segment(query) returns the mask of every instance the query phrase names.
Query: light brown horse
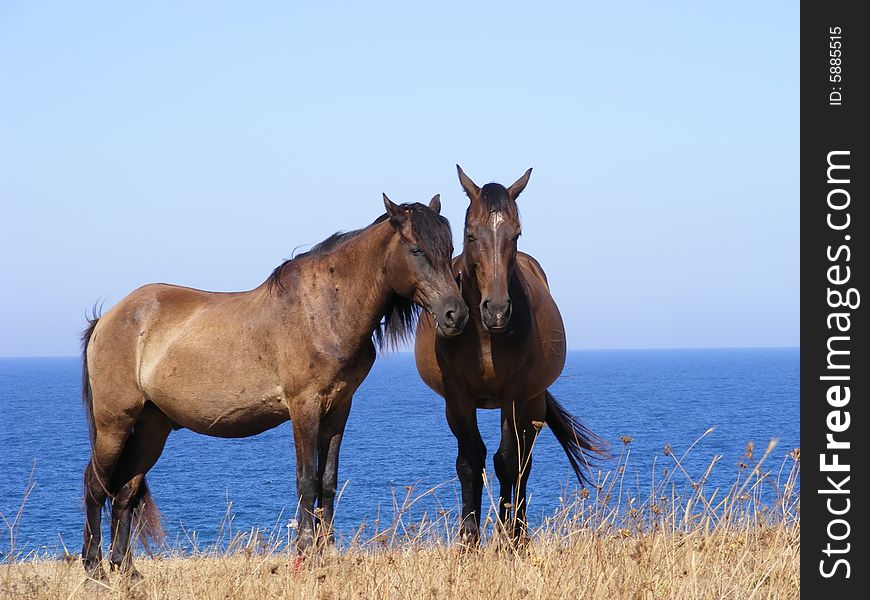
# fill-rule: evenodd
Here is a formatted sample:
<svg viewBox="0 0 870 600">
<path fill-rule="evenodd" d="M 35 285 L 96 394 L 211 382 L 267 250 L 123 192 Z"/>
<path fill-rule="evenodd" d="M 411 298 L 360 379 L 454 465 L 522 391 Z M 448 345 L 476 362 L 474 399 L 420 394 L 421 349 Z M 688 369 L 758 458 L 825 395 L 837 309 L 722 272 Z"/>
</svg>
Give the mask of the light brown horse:
<svg viewBox="0 0 870 600">
<path fill-rule="evenodd" d="M 299 516 L 298 551 L 305 551 L 315 542 L 315 524 L 331 542 L 339 448 L 354 393 L 371 368 L 376 356 L 374 341 L 394 343 L 411 333 L 418 305 L 433 317 L 440 335 L 450 337 L 462 331 L 468 314 L 451 273 L 452 240 L 448 221 L 439 215 L 440 201 L 437 195 L 428 207 L 418 203 L 397 205 L 384 196 L 387 213 L 364 229 L 332 236 L 306 253 L 280 265 L 262 285 L 248 292 L 216 293 L 163 284 L 146 285 L 128 295 L 102 317 L 93 320 L 83 337 L 83 398 L 90 426 L 92 455 L 85 472 L 86 518 L 82 556 L 86 570 L 93 578 L 106 576 L 101 566 L 101 512 L 104 502 L 111 502 L 111 567 L 137 576 L 128 546 L 134 517 L 146 539 L 160 535 L 159 518 L 145 483 L 145 475 L 158 459 L 170 432 L 179 427 L 218 437 L 250 437 L 291 419 L 294 435 Z"/>
<path fill-rule="evenodd" d="M 531 168 L 509 188 L 493 182 L 480 188 L 457 166 L 460 182 L 470 200 L 465 221 L 463 254 L 454 259 L 453 268 L 470 313 L 470 323 L 461 334 L 450 339 L 436 338 L 436 324 L 424 315 L 418 325 L 415 348 L 417 369 L 425 383 L 446 400 L 446 419 L 459 445 L 456 467 L 462 490 L 462 538 L 473 544 L 479 540 L 482 487 L 486 448 L 478 430 L 476 408 L 501 409 L 501 442 L 493 462 L 500 485 L 499 518 L 507 525 L 510 508 L 514 508 L 512 535 L 519 537 L 526 532 L 526 486 L 531 466 L 531 451 L 538 431 L 546 421 L 562 445 L 581 484 L 590 454 L 602 453 L 603 442 L 563 408 L 547 390 L 560 374 L 566 358 L 566 343 L 563 323 L 543 270 L 534 258 L 516 250 L 521 229 L 516 200 L 528 183 Z"/>
</svg>

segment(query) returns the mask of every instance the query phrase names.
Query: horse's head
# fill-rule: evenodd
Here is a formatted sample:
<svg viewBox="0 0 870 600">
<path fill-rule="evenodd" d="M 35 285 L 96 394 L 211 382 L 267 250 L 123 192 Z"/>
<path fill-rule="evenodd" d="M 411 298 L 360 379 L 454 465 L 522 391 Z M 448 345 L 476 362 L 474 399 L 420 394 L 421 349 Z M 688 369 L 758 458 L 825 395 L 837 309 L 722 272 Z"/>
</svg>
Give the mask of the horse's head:
<svg viewBox="0 0 870 600">
<path fill-rule="evenodd" d="M 452 236 L 448 220 L 440 215 L 440 195 L 433 197 L 428 206 L 418 203 L 396 205 L 384 193 L 384 202 L 390 223 L 395 230 L 398 242 L 391 246 L 392 255 L 387 262 L 387 275 L 395 292 L 401 296 L 409 298 L 432 315 L 438 334 L 443 337 L 453 337 L 462 332 L 468 320 L 468 310 L 452 274 Z"/>
<path fill-rule="evenodd" d="M 466 214 L 464 251 L 465 263 L 463 267 L 476 281 L 481 294 L 480 313 L 484 327 L 489 331 L 495 333 L 502 331 L 507 327 L 511 314 L 511 301 L 508 290 L 509 284 L 516 263 L 517 241 L 521 233 L 521 227 L 516 199 L 526 186 L 531 174 L 531 168 L 513 184 L 507 188 L 497 183 L 489 183 L 480 188 L 457 166 L 459 181 L 471 201 Z"/>
</svg>

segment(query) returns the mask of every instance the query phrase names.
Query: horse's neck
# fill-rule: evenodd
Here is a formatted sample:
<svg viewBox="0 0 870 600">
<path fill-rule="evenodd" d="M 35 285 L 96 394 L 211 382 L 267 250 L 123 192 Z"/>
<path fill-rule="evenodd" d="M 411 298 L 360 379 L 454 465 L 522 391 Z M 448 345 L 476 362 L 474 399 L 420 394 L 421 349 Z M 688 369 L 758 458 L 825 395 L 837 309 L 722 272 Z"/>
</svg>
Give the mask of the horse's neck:
<svg viewBox="0 0 870 600">
<path fill-rule="evenodd" d="M 333 325 L 350 340 L 369 339 L 387 311 L 394 293 L 387 279 L 384 263 L 388 254 L 393 230 L 387 221 L 376 225 L 348 240 L 327 254 L 311 258 L 308 267 L 317 274 L 310 278 L 313 297 L 323 302 L 333 299 L 330 311 Z"/>
</svg>

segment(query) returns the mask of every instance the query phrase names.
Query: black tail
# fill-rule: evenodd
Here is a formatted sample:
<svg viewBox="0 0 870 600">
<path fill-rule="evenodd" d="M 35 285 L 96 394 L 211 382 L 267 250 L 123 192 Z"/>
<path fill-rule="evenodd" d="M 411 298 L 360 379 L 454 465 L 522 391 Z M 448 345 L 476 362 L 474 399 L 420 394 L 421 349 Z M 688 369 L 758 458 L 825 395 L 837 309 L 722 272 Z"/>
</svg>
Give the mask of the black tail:
<svg viewBox="0 0 870 600">
<path fill-rule="evenodd" d="M 608 457 L 606 441 L 601 438 L 585 426 L 559 403 L 551 393 L 546 391 L 546 422 L 563 448 L 580 484 L 591 483 L 588 470 L 591 466 L 590 460 L 597 456 Z"/>
<path fill-rule="evenodd" d="M 165 543 L 165 532 L 162 526 L 162 516 L 155 503 L 146 482 L 143 478 L 143 485 L 136 502 L 133 517 L 133 526 L 139 540 L 150 556 L 151 552 L 150 542 L 160 546 Z"/>
<path fill-rule="evenodd" d="M 88 347 L 99 319 L 98 312 L 95 305 L 92 317 L 87 317 L 88 325 L 81 337 L 82 347 L 82 402 L 88 427 L 91 450 L 91 457 L 85 469 L 83 481 L 83 494 L 86 501 L 101 497 L 103 505 L 108 506 L 109 499 L 108 488 L 108 482 L 102 480 L 94 467 L 94 450 L 96 433 L 93 409 L 93 397 L 90 382 L 87 353 Z M 95 494 L 91 487 L 92 485 L 102 490 L 104 494 Z"/>
<path fill-rule="evenodd" d="M 82 401 L 88 423 L 90 439 L 92 450 L 95 440 L 95 426 L 93 412 L 93 400 L 90 383 L 88 367 L 87 350 L 94 331 L 100 318 L 95 307 L 93 312 L 93 316 L 88 319 L 88 326 L 82 335 Z"/>
</svg>

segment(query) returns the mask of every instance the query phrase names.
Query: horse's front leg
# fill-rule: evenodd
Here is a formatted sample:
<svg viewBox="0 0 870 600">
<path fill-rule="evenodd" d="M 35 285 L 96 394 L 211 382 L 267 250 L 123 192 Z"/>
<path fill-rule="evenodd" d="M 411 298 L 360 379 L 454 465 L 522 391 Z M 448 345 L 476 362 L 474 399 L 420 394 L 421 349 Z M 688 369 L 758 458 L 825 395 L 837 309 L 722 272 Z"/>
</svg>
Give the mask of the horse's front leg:
<svg viewBox="0 0 870 600">
<path fill-rule="evenodd" d="M 458 443 L 458 451 L 456 469 L 462 492 L 462 505 L 460 535 L 464 542 L 473 545 L 479 544 L 483 477 L 483 471 L 485 463 L 486 448 L 478 430 L 475 404 L 465 397 L 453 395 L 447 392 L 446 410 L 448 423 Z"/>
<path fill-rule="evenodd" d="M 292 419 L 294 439 L 296 454 L 296 470 L 298 505 L 298 520 L 297 551 L 301 554 L 310 550 L 314 542 L 315 524 L 315 501 L 320 492 L 320 483 L 318 473 L 318 442 L 320 426 L 320 412 L 312 408 L 293 415 Z"/>
<path fill-rule="evenodd" d="M 532 466 L 532 451 L 541 422 L 529 420 L 522 424 L 520 436 L 519 468 L 517 487 L 514 495 L 515 509 L 514 529 L 513 534 L 515 539 L 522 541 L 527 537 L 527 485 Z"/>
<path fill-rule="evenodd" d="M 502 407 L 500 445 L 493 458 L 495 473 L 500 485 L 499 504 L 499 520 L 503 527 L 507 528 L 518 477 L 520 460 L 519 455 L 518 435 L 515 416 L 511 405 L 511 410 L 506 410 Z"/>
<path fill-rule="evenodd" d="M 349 397 L 342 407 L 329 414 L 327 421 L 321 428 L 321 433 L 319 443 L 319 456 L 318 461 L 320 488 L 318 499 L 320 534 L 324 536 L 327 544 L 334 544 L 335 540 L 334 529 L 334 508 L 338 479 L 339 455 L 340 447 L 351 404 Z"/>
<path fill-rule="evenodd" d="M 545 423 L 546 415 L 546 396 L 542 394 L 529 399 L 523 403 L 516 404 L 523 407 L 517 420 L 519 447 L 519 468 L 517 486 L 514 499 L 515 507 L 514 538 L 522 540 L 527 537 L 527 485 L 532 467 L 532 453 L 538 433 Z"/>
<path fill-rule="evenodd" d="M 524 401 L 505 401 L 502 406 L 502 426 L 500 447 L 494 458 L 494 465 L 500 484 L 499 516 L 502 523 L 515 539 L 524 538 L 527 532 L 527 484 L 532 466 L 532 449 L 546 413 L 546 406 L 542 397 Z M 513 519 L 508 518 L 513 507 Z"/>
</svg>

